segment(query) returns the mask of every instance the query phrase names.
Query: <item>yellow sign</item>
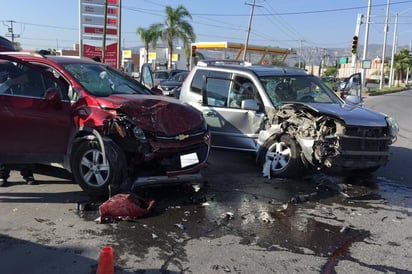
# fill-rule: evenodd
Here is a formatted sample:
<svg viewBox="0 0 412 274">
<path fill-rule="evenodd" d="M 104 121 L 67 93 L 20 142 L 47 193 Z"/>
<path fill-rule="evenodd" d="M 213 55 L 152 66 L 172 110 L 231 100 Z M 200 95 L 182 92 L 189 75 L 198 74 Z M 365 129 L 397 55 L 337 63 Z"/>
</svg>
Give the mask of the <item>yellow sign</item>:
<svg viewBox="0 0 412 274">
<path fill-rule="evenodd" d="M 179 55 L 175 53 L 173 53 L 172 56 L 172 61 L 179 61 Z"/>
<path fill-rule="evenodd" d="M 123 50 L 122 53 L 123 58 L 132 58 L 132 51 L 130 50 Z"/>
<path fill-rule="evenodd" d="M 149 60 L 156 60 L 156 52 L 149 52 L 148 57 Z"/>
</svg>

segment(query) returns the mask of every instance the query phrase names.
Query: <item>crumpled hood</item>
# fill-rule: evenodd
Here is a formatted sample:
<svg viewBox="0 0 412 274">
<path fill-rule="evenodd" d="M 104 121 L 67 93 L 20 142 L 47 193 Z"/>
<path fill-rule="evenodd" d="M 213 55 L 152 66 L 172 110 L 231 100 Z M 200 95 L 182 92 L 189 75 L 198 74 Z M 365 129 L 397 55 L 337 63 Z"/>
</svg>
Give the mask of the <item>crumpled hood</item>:
<svg viewBox="0 0 412 274">
<path fill-rule="evenodd" d="M 105 108 L 120 109 L 125 113 L 142 129 L 152 132 L 160 132 L 166 135 L 174 135 L 183 133 L 198 128 L 203 122 L 203 118 L 200 112 L 194 108 L 187 105 L 174 98 L 155 95 L 134 95 L 118 94 L 102 98 L 96 98 L 101 107 Z"/>
<path fill-rule="evenodd" d="M 305 104 L 317 112 L 336 117 L 344 121 L 347 125 L 358 126 L 375 126 L 384 127 L 388 125 L 385 119 L 386 116 L 384 114 L 365 108 L 359 106 L 355 106 L 347 104 L 339 105 L 341 104 L 333 104 L 311 103 Z"/>
</svg>

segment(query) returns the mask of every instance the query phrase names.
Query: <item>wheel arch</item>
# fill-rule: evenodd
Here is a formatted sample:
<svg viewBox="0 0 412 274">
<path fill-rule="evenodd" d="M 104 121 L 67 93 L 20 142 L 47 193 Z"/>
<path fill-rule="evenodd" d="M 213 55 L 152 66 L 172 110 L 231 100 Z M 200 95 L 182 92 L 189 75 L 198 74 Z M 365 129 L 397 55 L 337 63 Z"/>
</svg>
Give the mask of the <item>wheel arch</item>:
<svg viewBox="0 0 412 274">
<path fill-rule="evenodd" d="M 71 135 L 70 140 L 68 144 L 67 151 L 64 163 L 64 164 L 65 169 L 72 173 L 72 163 L 73 153 L 79 145 L 80 145 L 82 141 L 89 140 L 89 141 L 94 140 L 99 140 L 100 147 L 105 147 L 103 141 L 104 137 L 95 129 L 88 127 L 82 127 L 84 128 L 80 128 Z"/>
</svg>

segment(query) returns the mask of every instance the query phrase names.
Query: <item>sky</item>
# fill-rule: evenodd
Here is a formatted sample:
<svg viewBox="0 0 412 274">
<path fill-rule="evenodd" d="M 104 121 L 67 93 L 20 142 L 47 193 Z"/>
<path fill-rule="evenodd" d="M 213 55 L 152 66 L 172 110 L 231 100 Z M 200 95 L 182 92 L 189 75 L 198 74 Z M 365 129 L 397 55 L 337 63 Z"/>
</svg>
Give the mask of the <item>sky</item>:
<svg viewBox="0 0 412 274">
<path fill-rule="evenodd" d="M 318 48 L 351 48 L 352 38 L 355 33 L 359 14 L 363 15 L 362 23 L 359 32 L 359 44 L 364 45 L 367 9 L 369 1 L 371 2 L 371 11 L 368 40 L 369 44 L 383 44 L 385 39 L 384 30 L 388 1 L 390 2 L 389 9 L 388 30 L 386 44 L 392 45 L 394 37 L 395 17 L 398 13 L 397 36 L 398 46 L 409 46 L 412 38 L 412 0 L 255 0 L 255 4 L 248 44 L 254 45 L 268 46 L 297 49 L 301 47 Z M 146 28 L 153 23 L 163 23 L 166 5 L 176 8 L 181 3 L 193 16 L 189 21 L 192 25 L 197 38 L 195 42 L 215 42 L 226 41 L 236 43 L 245 43 L 253 1 L 248 0 L 121 0 L 121 39 L 123 48 L 142 46 L 141 38 L 135 33 L 138 27 Z M 12 23 L 16 40 L 26 50 L 53 49 L 71 49 L 79 40 L 79 0 L 7 0 L 7 4 L 3 4 L 0 10 L 0 36 L 7 36 Z"/>
</svg>

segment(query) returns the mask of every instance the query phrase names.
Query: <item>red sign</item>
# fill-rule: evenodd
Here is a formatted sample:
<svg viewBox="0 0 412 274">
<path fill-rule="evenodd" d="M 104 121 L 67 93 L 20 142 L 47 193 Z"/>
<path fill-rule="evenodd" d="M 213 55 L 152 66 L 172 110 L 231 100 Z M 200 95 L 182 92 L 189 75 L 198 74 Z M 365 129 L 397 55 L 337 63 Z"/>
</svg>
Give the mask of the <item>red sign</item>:
<svg viewBox="0 0 412 274">
<path fill-rule="evenodd" d="M 105 4 L 105 0 L 82 0 L 82 3 L 86 3 L 99 5 L 103 5 Z M 107 3 L 111 5 L 117 5 L 118 1 L 119 0 L 107 0 Z"/>
<path fill-rule="evenodd" d="M 117 43 L 114 43 L 107 46 L 106 45 L 105 59 L 105 63 L 115 68 L 117 68 Z M 86 57 L 91 58 L 95 56 L 99 56 L 102 60 L 102 51 L 101 47 L 98 47 L 90 45 L 84 44 L 83 47 L 83 56 Z"/>
<path fill-rule="evenodd" d="M 84 27 L 84 33 L 91 34 L 103 34 L 104 30 L 103 28 L 99 27 Z M 118 30 L 114 29 L 107 28 L 106 30 L 106 34 L 109 35 L 117 35 L 117 31 Z"/>
</svg>

